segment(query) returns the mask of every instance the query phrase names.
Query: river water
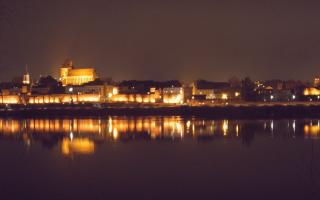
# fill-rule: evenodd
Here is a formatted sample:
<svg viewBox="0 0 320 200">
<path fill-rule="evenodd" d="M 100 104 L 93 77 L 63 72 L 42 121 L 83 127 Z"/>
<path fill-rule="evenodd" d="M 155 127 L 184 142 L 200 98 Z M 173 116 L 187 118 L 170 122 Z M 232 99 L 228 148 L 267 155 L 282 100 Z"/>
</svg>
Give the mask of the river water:
<svg viewBox="0 0 320 200">
<path fill-rule="evenodd" d="M 0 199 L 149 199 L 320 199 L 320 119 L 250 120 L 216 120 L 196 118 L 184 118 L 176 116 L 156 117 L 117 117 L 95 118 L 0 119 Z"/>
</svg>

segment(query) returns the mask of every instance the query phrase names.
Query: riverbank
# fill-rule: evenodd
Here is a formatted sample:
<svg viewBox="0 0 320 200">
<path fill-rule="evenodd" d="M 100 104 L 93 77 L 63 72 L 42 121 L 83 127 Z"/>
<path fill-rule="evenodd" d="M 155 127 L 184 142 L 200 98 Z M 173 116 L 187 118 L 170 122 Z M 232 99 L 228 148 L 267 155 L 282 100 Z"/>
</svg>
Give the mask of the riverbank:
<svg viewBox="0 0 320 200">
<path fill-rule="evenodd" d="M 13 105 L 0 107 L 0 117 L 76 117 L 85 117 L 118 116 L 144 116 L 148 115 L 161 116 L 179 116 L 192 117 L 215 118 L 313 118 L 320 117 L 320 103 L 299 102 L 294 104 L 290 103 L 247 103 L 239 104 L 217 105 L 204 105 L 198 106 L 180 105 L 140 104 L 77 104 L 62 104 L 30 105 Z"/>
</svg>

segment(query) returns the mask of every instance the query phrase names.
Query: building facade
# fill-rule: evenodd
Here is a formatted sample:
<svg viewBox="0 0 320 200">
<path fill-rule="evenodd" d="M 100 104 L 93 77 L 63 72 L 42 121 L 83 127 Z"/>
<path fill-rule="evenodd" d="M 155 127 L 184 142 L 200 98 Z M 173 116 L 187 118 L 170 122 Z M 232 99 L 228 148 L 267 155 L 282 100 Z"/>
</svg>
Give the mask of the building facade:
<svg viewBox="0 0 320 200">
<path fill-rule="evenodd" d="M 75 68 L 73 64 L 72 60 L 67 59 L 64 64 L 60 67 L 60 82 L 61 80 L 63 86 L 70 85 L 81 85 L 95 80 L 96 78 L 96 73 L 94 68 Z"/>
<path fill-rule="evenodd" d="M 184 101 L 184 95 L 183 88 L 181 87 L 166 87 L 162 89 L 163 103 L 176 104 L 182 104 Z"/>
</svg>

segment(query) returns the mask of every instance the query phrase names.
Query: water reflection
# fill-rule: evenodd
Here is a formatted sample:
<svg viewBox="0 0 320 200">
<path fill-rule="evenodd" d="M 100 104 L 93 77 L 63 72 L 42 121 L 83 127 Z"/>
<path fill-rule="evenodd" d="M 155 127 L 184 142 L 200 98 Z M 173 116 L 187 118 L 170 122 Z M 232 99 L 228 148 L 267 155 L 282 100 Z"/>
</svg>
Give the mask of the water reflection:
<svg viewBox="0 0 320 200">
<path fill-rule="evenodd" d="M 39 141 L 46 147 L 51 148 L 58 145 L 64 155 L 83 154 L 90 154 L 94 153 L 96 144 L 102 142 L 113 142 L 144 141 L 177 141 L 191 139 L 199 142 L 223 139 L 232 139 L 241 141 L 245 146 L 250 146 L 254 140 L 256 134 L 278 138 L 276 137 L 295 139 L 295 138 L 316 139 L 320 136 L 320 120 L 256 120 L 252 121 L 248 120 L 217 120 L 175 117 L 108 117 L 110 118 L 74 119 L 0 119 L 0 135 L 1 139 L 15 139 L 24 141 L 26 145 L 30 146 L 35 142 Z"/>
<path fill-rule="evenodd" d="M 94 153 L 95 146 L 93 141 L 92 141 L 87 138 L 83 138 L 69 139 L 66 138 L 62 140 L 61 149 L 63 154 L 66 155 L 71 155 L 76 153 L 83 154 L 90 154 Z"/>
</svg>

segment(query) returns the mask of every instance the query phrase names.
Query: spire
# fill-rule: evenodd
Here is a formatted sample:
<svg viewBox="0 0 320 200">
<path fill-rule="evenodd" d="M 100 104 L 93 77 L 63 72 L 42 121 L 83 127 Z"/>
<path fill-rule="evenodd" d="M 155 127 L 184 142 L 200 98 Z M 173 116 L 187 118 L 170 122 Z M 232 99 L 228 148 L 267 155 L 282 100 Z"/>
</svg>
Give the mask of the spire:
<svg viewBox="0 0 320 200">
<path fill-rule="evenodd" d="M 68 58 L 64 61 L 63 66 L 64 67 L 69 68 L 73 68 L 73 61 L 69 58 Z"/>
<path fill-rule="evenodd" d="M 29 74 L 28 69 L 28 64 L 26 64 L 25 67 L 25 74 Z"/>
</svg>

